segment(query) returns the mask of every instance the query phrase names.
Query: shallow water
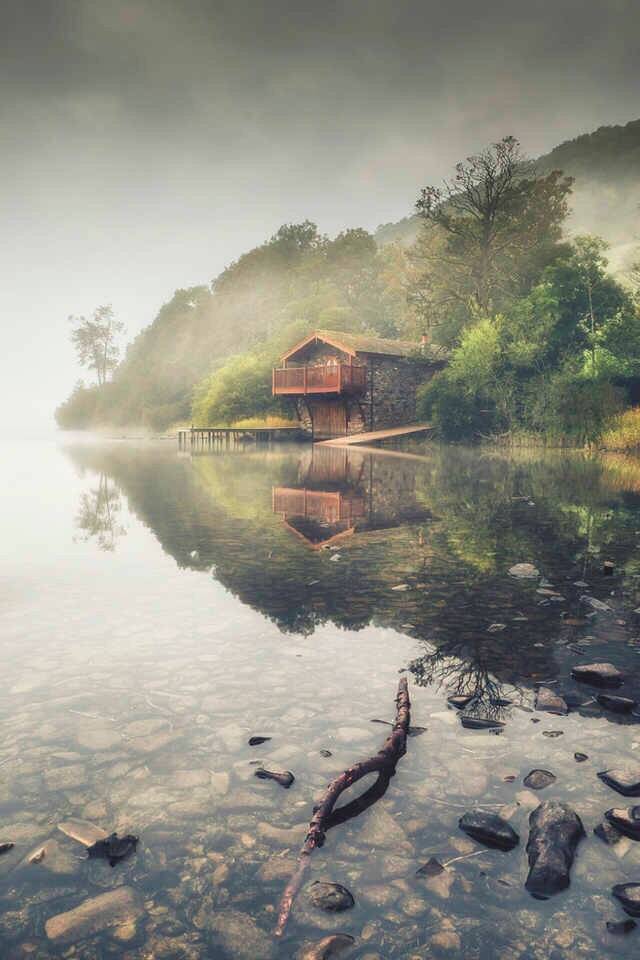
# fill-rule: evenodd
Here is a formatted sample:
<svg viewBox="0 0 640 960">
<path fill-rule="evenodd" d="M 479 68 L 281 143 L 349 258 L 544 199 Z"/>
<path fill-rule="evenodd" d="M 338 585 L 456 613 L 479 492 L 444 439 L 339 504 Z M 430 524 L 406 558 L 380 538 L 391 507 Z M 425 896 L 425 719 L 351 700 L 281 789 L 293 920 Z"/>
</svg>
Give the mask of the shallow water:
<svg viewBox="0 0 640 960">
<path fill-rule="evenodd" d="M 640 552 L 640 464 L 619 459 L 590 460 L 579 455 L 415 447 L 410 457 L 297 447 L 180 455 L 172 443 L 74 442 L 7 449 L 3 461 L 0 624 L 4 650 L 0 719 L 0 838 L 16 845 L 0 858 L 1 957 L 292 958 L 303 944 L 335 931 L 355 936 L 354 958 L 492 957 L 521 958 L 625 956 L 637 953 L 639 930 L 620 938 L 607 933 L 605 921 L 625 918 L 609 891 L 613 883 L 640 880 L 640 842 L 607 847 L 591 833 L 607 808 L 631 805 L 599 781 L 595 773 L 640 754 L 637 720 L 605 713 L 570 676 L 572 665 L 609 660 L 630 676 L 622 692 L 640 698 Z M 378 751 L 392 719 L 399 673 L 409 678 L 413 724 L 427 730 L 411 739 L 386 794 L 363 814 L 329 831 L 324 847 L 314 853 L 308 878 L 339 881 L 353 892 L 356 907 L 342 914 L 322 914 L 299 896 L 282 942 L 272 938 L 278 903 L 319 792 L 344 766 Z M 568 890 L 547 901 L 534 900 L 524 889 L 529 814 L 542 798 L 566 800 L 586 826 Z M 125 909 L 107 929 L 52 940 L 50 919 L 119 886 L 133 891 Z M 112 868 L 57 828 L 73 817 L 141 838 L 136 854 Z M 511 853 L 483 849 L 458 830 L 458 817 L 475 807 L 506 813 L 522 841 Z M 477 695 L 471 712 L 505 722 L 502 734 L 463 729 L 446 696 L 463 691 Z M 542 680 L 583 704 L 566 718 L 533 711 L 535 688 Z M 257 762 L 296 774 L 291 790 L 254 776 Z M 558 779 L 543 791 L 528 790 L 521 781 L 532 768 L 550 769 Z M 541 577 L 523 582 L 508 575 L 512 563 L 534 562 Z M 430 882 L 415 875 L 431 855 L 446 865 L 446 872 Z M 592 609 L 584 594 L 606 602 L 609 609 Z M 273 738 L 251 749 L 252 734 Z"/>
</svg>

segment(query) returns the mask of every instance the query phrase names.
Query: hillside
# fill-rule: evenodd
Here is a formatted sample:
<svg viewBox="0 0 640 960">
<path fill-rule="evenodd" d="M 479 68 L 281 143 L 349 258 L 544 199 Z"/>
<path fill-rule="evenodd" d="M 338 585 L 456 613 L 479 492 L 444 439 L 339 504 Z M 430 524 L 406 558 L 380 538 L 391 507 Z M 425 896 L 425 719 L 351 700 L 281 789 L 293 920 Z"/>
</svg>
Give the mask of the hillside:
<svg viewBox="0 0 640 960">
<path fill-rule="evenodd" d="M 561 144 L 548 154 L 539 159 L 538 164 L 541 170 L 561 169 L 575 178 L 572 216 L 568 226 L 572 233 L 596 233 L 612 244 L 611 259 L 613 267 L 623 267 L 632 246 L 640 242 L 640 119 L 622 126 L 602 127 L 592 133 L 583 135 Z"/>
<path fill-rule="evenodd" d="M 271 239 L 240 257 L 209 284 L 178 291 L 162 306 L 153 322 L 133 340 L 111 383 L 101 389 L 78 387 L 55 414 L 62 428 L 81 428 L 99 425 L 142 425 L 155 430 L 191 417 L 193 386 L 232 357 L 267 345 L 262 362 L 269 366 L 275 338 L 298 338 L 314 327 L 373 331 L 382 336 L 417 336 L 416 319 L 405 295 L 411 283 L 411 262 L 406 252 L 419 234 L 417 217 L 409 216 L 397 222 L 381 225 L 373 236 L 361 229 L 346 230 L 332 240 L 320 234 L 313 223 L 283 226 Z M 566 226 L 570 233 L 596 233 L 612 244 L 610 259 L 614 269 L 624 268 L 640 238 L 640 119 L 623 126 L 604 127 L 561 144 L 537 162 L 541 172 L 559 168 L 575 178 L 572 213 Z"/>
<path fill-rule="evenodd" d="M 99 425 L 121 426 L 131 424 L 160 431 L 176 421 L 190 419 L 193 386 L 219 367 L 228 357 L 258 350 L 268 340 L 272 351 L 282 338 L 282 349 L 314 328 L 373 331 L 382 336 L 395 337 L 406 334 L 411 315 L 400 279 L 405 271 L 405 252 L 393 244 L 379 250 L 372 235 L 361 229 L 346 230 L 332 240 L 320 234 L 314 224 L 285 225 L 265 243 L 240 257 L 209 285 L 178 291 L 160 310 L 154 321 L 133 340 L 111 382 L 100 388 L 79 388 L 56 410 L 56 419 L 62 428 L 86 428 Z M 258 371 L 259 378 L 270 388 L 269 372 Z"/>
<path fill-rule="evenodd" d="M 640 243 L 640 118 L 623 126 L 602 126 L 595 131 L 561 143 L 549 153 L 538 158 L 536 165 L 540 173 L 559 169 L 575 179 L 572 207 L 568 228 L 572 234 L 593 233 L 601 236 L 612 245 L 611 258 L 614 267 L 622 267 L 631 246 Z M 408 244 L 413 243 L 418 233 L 417 217 L 406 217 L 396 222 L 380 225 L 375 234 L 376 241 L 381 244 L 397 241 Z"/>
</svg>

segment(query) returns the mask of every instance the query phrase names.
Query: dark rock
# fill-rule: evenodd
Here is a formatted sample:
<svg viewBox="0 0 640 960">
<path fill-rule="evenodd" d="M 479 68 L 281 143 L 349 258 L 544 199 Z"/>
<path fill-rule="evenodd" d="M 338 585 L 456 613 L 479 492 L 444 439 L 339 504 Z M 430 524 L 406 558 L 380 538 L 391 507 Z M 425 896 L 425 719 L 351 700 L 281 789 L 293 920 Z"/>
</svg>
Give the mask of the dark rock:
<svg viewBox="0 0 640 960">
<path fill-rule="evenodd" d="M 627 920 L 625 921 L 607 921 L 606 926 L 608 932 L 614 935 L 620 936 L 629 934 L 631 932 L 638 926 L 634 920 Z"/>
<path fill-rule="evenodd" d="M 544 789 L 556 781 L 555 775 L 549 771 L 538 769 L 534 769 L 523 780 L 524 785 L 535 790 L 540 790 Z"/>
<path fill-rule="evenodd" d="M 622 838 L 622 834 L 606 820 L 604 820 L 594 828 L 593 832 L 600 840 L 608 846 L 615 846 Z"/>
<path fill-rule="evenodd" d="M 332 752 L 330 750 L 326 749 L 322 749 L 319 751 L 321 756 L 327 758 L 332 756 Z"/>
<path fill-rule="evenodd" d="M 425 864 L 416 871 L 416 876 L 425 877 L 432 877 L 437 876 L 444 872 L 446 868 L 436 859 L 438 858 L 431 857 Z"/>
<path fill-rule="evenodd" d="M 320 881 L 316 881 L 308 886 L 307 891 L 308 898 L 312 905 L 329 912 L 340 912 L 354 907 L 355 901 L 350 891 L 340 884 L 331 882 Z"/>
<path fill-rule="evenodd" d="M 640 840 L 640 805 L 627 808 L 614 808 L 605 812 L 606 821 L 622 834 L 635 840 Z"/>
<path fill-rule="evenodd" d="M 340 934 L 332 934 L 326 937 L 314 944 L 307 945 L 300 950 L 296 956 L 296 960 L 328 960 L 341 954 L 352 947 L 355 942 L 354 938 L 347 934 Z"/>
<path fill-rule="evenodd" d="M 471 838 L 488 847 L 507 851 L 513 849 L 519 842 L 519 837 L 508 822 L 498 815 L 479 811 L 475 811 L 464 814 L 459 820 L 459 827 Z"/>
<path fill-rule="evenodd" d="M 603 782 L 622 795 L 631 797 L 640 796 L 640 766 L 627 766 L 599 772 L 598 776 Z"/>
<path fill-rule="evenodd" d="M 621 884 L 615 885 L 612 889 L 612 894 L 620 903 L 625 912 L 631 916 L 636 917 L 640 916 L 640 883 L 636 882 Z"/>
<path fill-rule="evenodd" d="M 460 719 L 463 727 L 470 729 L 481 730 L 498 730 L 504 728 L 505 723 L 491 718 L 485 718 L 466 716 L 462 715 Z"/>
<path fill-rule="evenodd" d="M 475 695 L 452 695 L 447 698 L 448 703 L 458 709 L 463 709 L 469 705 L 475 698 Z"/>
<path fill-rule="evenodd" d="M 587 761 L 589 758 L 587 754 L 580 752 L 575 752 L 574 754 L 574 758 L 576 762 L 581 763 Z"/>
<path fill-rule="evenodd" d="M 113 833 L 107 837 L 99 840 L 87 848 L 88 858 L 102 858 L 107 859 L 112 867 L 117 863 L 135 852 L 139 838 L 132 835 L 126 835 L 122 837 L 118 837 L 117 833 Z"/>
<path fill-rule="evenodd" d="M 553 730 L 549 731 L 543 731 L 542 735 L 548 738 L 557 738 L 563 735 L 564 731 L 558 730 Z"/>
<path fill-rule="evenodd" d="M 273 771 L 260 767 L 255 772 L 255 776 L 261 779 L 270 779 L 275 781 L 286 789 L 287 789 L 294 783 L 295 777 L 290 771 Z"/>
<path fill-rule="evenodd" d="M 577 814 L 566 804 L 556 801 L 545 801 L 529 816 L 530 832 L 526 850 L 530 867 L 525 886 L 532 895 L 539 899 L 545 899 L 569 886 L 570 882 L 570 871 L 578 844 L 585 834 L 582 822 Z"/>
<path fill-rule="evenodd" d="M 605 560 L 603 564 L 603 573 L 609 576 L 613 574 L 615 567 L 614 561 L 609 560 Z"/>
<path fill-rule="evenodd" d="M 623 714 L 631 713 L 636 706 L 636 702 L 629 698 L 608 694 L 598 694 L 595 699 L 602 707 L 613 712 Z"/>
<path fill-rule="evenodd" d="M 575 666 L 572 670 L 572 676 L 577 680 L 594 686 L 607 687 L 619 687 L 624 681 L 624 676 L 613 664 L 604 662 L 602 663 L 594 663 Z"/>
<path fill-rule="evenodd" d="M 408 730 L 408 737 L 417 737 L 423 734 L 427 729 L 426 727 L 416 726 L 410 726 Z"/>
<path fill-rule="evenodd" d="M 537 724 L 541 722 L 540 718 L 531 718 L 531 722 L 535 724 Z"/>
<path fill-rule="evenodd" d="M 535 708 L 540 711 L 543 711 L 559 715 L 566 715 L 568 712 L 568 706 L 565 700 L 558 694 L 546 687 L 540 687 L 537 692 L 536 697 Z"/>
<path fill-rule="evenodd" d="M 2 842 L 0 845 L 0 855 L 4 854 L 14 848 L 14 842 Z"/>
<path fill-rule="evenodd" d="M 255 746 L 260 745 L 271 740 L 271 737 L 257 736 L 253 736 L 249 738 L 248 743 L 249 746 Z"/>
</svg>

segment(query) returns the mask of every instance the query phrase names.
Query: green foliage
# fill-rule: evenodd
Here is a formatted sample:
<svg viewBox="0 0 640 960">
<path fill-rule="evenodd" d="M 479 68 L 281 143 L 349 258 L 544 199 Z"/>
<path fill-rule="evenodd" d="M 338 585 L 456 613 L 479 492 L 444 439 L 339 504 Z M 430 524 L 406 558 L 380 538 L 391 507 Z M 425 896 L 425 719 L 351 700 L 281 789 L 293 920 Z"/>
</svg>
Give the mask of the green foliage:
<svg viewBox="0 0 640 960">
<path fill-rule="evenodd" d="M 518 141 L 512 137 L 506 137 L 488 149 L 456 165 L 454 177 L 440 188 L 432 186 L 423 189 L 415 206 L 423 223 L 423 232 L 413 253 L 418 269 L 413 295 L 421 315 L 429 326 L 440 326 L 439 339 L 448 343 L 459 334 L 461 328 L 477 319 L 507 309 L 515 299 L 528 293 L 543 269 L 560 252 L 561 226 L 567 214 L 567 200 L 572 181 L 556 170 L 542 177 L 522 155 Z"/>
<path fill-rule="evenodd" d="M 59 422 L 66 427 L 86 427 L 98 423 L 145 425 L 157 430 L 190 417 L 195 383 L 196 406 L 193 416 L 221 417 L 250 416 L 264 412 L 281 412 L 280 405 L 266 400 L 263 392 L 270 391 L 271 375 L 267 356 L 274 357 L 313 328 L 369 331 L 384 336 L 415 336 L 414 311 L 407 305 L 404 276 L 411 267 L 405 249 L 394 243 L 379 250 L 372 236 L 363 229 L 346 230 L 332 240 L 321 235 L 310 221 L 282 226 L 270 240 L 234 261 L 209 287 L 201 286 L 178 290 L 159 312 L 152 324 L 135 337 L 106 391 L 98 397 L 89 418 L 86 397 L 74 394 L 66 402 Z M 225 406 L 212 382 L 229 359 L 247 353 L 254 357 L 240 376 L 241 362 L 235 359 L 223 376 L 234 397 Z M 258 356 L 267 375 L 263 385 L 258 387 Z M 240 388 L 243 375 L 249 393 L 243 400 Z"/>
<path fill-rule="evenodd" d="M 564 257 L 544 270 L 540 281 L 527 296 L 515 301 L 507 312 L 478 319 L 463 331 L 446 370 L 420 390 L 419 413 L 434 424 L 445 439 L 469 439 L 506 433 L 533 433 L 580 444 L 593 443 L 624 404 L 625 391 L 640 375 L 640 316 L 627 291 L 606 272 L 605 247 L 597 238 L 579 237 L 566 251 Z"/>
</svg>

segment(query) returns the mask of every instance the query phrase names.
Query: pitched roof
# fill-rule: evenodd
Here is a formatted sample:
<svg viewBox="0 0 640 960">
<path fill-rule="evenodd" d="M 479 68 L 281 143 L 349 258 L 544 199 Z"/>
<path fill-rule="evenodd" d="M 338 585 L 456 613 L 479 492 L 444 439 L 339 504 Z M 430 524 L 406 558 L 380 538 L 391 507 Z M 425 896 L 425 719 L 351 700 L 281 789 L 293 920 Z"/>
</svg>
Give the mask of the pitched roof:
<svg viewBox="0 0 640 960">
<path fill-rule="evenodd" d="M 286 360 L 311 343 L 318 340 L 329 344 L 353 356 L 360 354 L 372 354 L 404 357 L 419 356 L 421 346 L 418 342 L 379 338 L 365 334 L 330 330 L 316 330 L 289 350 L 281 359 Z M 429 345 L 425 353 L 429 359 L 434 359 L 437 348 Z"/>
</svg>

